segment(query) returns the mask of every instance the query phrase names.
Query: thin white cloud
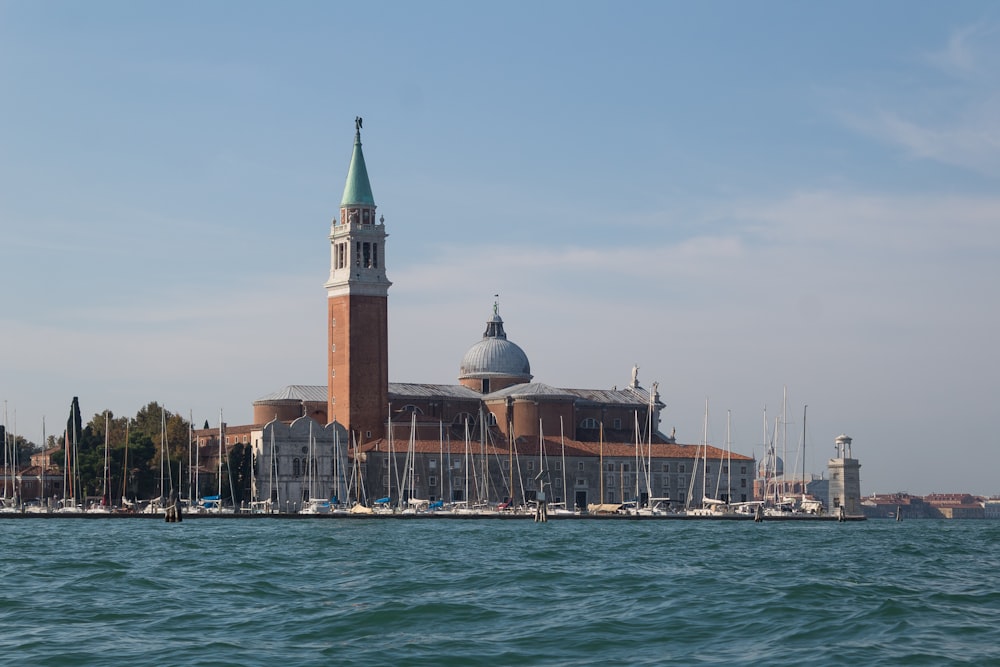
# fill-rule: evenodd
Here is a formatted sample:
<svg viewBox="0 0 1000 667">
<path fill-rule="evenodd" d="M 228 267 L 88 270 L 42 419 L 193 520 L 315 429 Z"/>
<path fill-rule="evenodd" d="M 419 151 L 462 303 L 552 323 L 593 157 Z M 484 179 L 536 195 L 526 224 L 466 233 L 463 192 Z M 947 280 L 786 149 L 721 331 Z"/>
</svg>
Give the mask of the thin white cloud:
<svg viewBox="0 0 1000 667">
<path fill-rule="evenodd" d="M 942 50 L 927 54 L 919 61 L 931 65 L 902 78 L 903 83 L 892 81 L 878 82 L 878 94 L 862 94 L 857 91 L 848 92 L 838 105 L 843 122 L 857 131 L 903 150 L 909 157 L 920 160 L 930 160 L 966 169 L 992 177 L 1000 176 L 1000 25 L 982 23 L 955 30 Z"/>
<path fill-rule="evenodd" d="M 973 79 L 993 79 L 1000 75 L 995 69 L 996 59 L 1000 50 L 1000 26 L 985 22 L 980 22 L 953 30 L 944 48 L 927 54 L 924 59 L 936 68 L 952 76 Z"/>
</svg>

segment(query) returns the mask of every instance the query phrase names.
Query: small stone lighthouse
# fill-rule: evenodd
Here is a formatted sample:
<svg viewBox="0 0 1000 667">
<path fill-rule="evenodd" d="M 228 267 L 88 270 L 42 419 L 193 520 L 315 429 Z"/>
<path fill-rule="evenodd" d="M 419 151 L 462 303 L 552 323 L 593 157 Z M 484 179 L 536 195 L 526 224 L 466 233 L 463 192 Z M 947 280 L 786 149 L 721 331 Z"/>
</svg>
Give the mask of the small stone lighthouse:
<svg viewBox="0 0 1000 667">
<path fill-rule="evenodd" d="M 840 513 L 842 506 L 844 515 L 849 516 L 857 516 L 862 514 L 860 483 L 860 464 L 858 460 L 853 458 L 851 450 L 852 438 L 843 434 L 835 438 L 836 457 L 828 460 L 829 487 L 828 507 L 835 513 Z"/>
</svg>

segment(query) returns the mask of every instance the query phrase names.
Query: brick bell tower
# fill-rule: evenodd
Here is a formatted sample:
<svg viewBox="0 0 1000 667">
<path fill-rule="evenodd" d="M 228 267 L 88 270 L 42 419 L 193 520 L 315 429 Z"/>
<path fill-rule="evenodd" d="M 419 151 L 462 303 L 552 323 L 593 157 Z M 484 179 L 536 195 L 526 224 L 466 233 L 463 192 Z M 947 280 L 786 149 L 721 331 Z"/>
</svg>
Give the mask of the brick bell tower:
<svg viewBox="0 0 1000 667">
<path fill-rule="evenodd" d="M 357 116 L 353 151 L 340 208 L 340 216 L 331 223 L 331 270 L 326 286 L 328 299 L 328 419 L 346 426 L 361 442 L 384 437 L 388 410 L 388 342 L 387 295 L 391 282 L 387 279 L 384 265 L 386 232 L 383 218 L 376 220 L 376 209 L 362 150 L 361 137 L 362 119 Z"/>
</svg>

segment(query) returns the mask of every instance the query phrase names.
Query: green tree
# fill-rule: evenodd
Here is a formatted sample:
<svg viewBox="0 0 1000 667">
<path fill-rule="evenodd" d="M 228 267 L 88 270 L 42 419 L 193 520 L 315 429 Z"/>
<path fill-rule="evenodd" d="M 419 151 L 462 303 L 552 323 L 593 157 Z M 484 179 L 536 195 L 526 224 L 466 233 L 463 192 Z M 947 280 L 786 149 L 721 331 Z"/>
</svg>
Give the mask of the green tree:
<svg viewBox="0 0 1000 667">
<path fill-rule="evenodd" d="M 250 498 L 251 468 L 253 464 L 252 447 L 248 444 L 235 444 L 229 451 L 228 463 L 229 467 L 229 476 L 232 482 L 232 496 L 235 507 L 239 507 L 243 501 Z"/>
<path fill-rule="evenodd" d="M 146 499 L 168 493 L 171 485 L 179 489 L 178 467 L 186 468 L 190 424 L 180 416 L 170 412 L 154 401 L 139 410 L 134 418 L 117 417 L 109 410 L 96 413 L 84 427 L 80 421 L 78 400 L 74 397 L 66 434 L 60 439 L 50 438 L 52 445 L 63 447 L 67 440 L 76 461 L 73 465 L 74 493 L 77 497 L 106 495 L 110 503 L 123 496 L 129 499 Z M 52 454 L 53 464 L 65 466 L 65 449 Z M 161 489 L 161 462 L 164 482 Z"/>
</svg>

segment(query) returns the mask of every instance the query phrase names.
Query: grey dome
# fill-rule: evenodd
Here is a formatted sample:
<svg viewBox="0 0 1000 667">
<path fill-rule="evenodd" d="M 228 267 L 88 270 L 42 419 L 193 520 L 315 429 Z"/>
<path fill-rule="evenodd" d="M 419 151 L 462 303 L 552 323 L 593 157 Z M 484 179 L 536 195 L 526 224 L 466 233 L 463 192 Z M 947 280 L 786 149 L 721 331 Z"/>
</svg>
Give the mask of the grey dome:
<svg viewBox="0 0 1000 667">
<path fill-rule="evenodd" d="M 487 328 L 482 339 L 470 348 L 464 356 L 460 368 L 459 379 L 503 377 L 526 382 L 531 379 L 530 364 L 524 351 L 516 344 L 508 340 L 503 328 L 503 322 L 499 315 L 495 305 L 493 317 L 487 322 Z"/>
</svg>

